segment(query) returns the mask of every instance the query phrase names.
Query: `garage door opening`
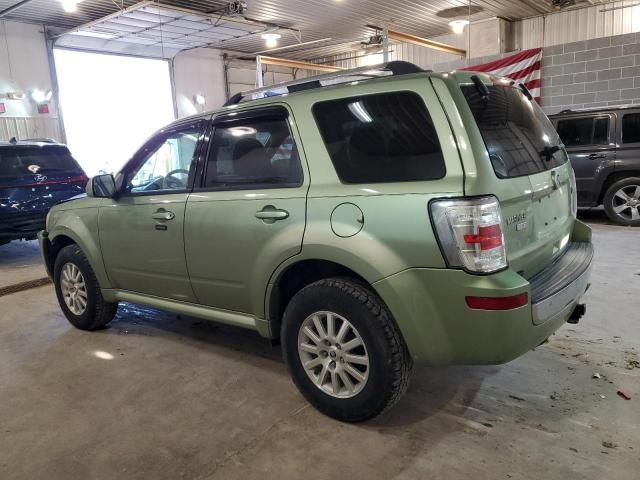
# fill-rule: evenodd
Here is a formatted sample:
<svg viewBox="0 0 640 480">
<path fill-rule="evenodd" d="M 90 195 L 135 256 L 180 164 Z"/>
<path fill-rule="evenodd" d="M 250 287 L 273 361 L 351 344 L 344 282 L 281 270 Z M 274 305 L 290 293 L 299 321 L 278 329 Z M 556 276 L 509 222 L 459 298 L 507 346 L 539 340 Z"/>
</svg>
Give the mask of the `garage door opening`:
<svg viewBox="0 0 640 480">
<path fill-rule="evenodd" d="M 60 99 L 68 145 L 72 153 L 89 175 L 94 175 L 100 172 L 112 173 L 117 171 L 153 132 L 175 119 L 169 62 L 162 60 L 91 53 L 60 49 L 55 49 L 54 54 L 60 93 Z"/>
</svg>

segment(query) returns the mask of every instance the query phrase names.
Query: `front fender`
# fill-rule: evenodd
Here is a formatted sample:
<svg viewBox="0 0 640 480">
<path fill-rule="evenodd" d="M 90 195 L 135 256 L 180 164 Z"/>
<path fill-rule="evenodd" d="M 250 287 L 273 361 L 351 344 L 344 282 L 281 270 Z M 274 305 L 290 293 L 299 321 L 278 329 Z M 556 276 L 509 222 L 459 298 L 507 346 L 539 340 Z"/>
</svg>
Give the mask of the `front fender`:
<svg viewBox="0 0 640 480">
<path fill-rule="evenodd" d="M 49 229 L 49 240 L 55 244 L 56 238 L 67 237 L 79 246 L 87 258 L 95 274 L 101 288 L 105 289 L 112 288 L 105 269 L 99 242 L 98 227 L 98 214 L 99 210 L 95 207 L 86 209 L 66 210 L 55 212 L 51 219 Z"/>
</svg>

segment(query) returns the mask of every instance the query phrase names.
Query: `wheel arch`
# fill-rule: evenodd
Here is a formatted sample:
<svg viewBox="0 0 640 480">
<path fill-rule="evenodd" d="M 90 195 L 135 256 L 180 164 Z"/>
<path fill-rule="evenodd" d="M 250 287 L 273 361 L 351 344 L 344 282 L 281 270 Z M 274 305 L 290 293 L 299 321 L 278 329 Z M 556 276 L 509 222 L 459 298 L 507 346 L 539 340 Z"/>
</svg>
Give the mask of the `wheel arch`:
<svg viewBox="0 0 640 480">
<path fill-rule="evenodd" d="M 81 224 L 77 227 L 81 230 L 79 233 L 74 229 L 69 228 L 65 226 L 58 226 L 50 233 L 48 239 L 49 243 L 48 263 L 47 267 L 53 275 L 53 268 L 57 256 L 64 247 L 75 244 L 82 250 L 95 274 L 101 288 L 110 288 L 110 283 L 103 263 L 101 251 L 95 235 L 89 231 L 86 225 Z"/>
<path fill-rule="evenodd" d="M 629 177 L 640 177 L 640 169 L 631 169 L 627 170 L 616 170 L 610 173 L 602 182 L 597 201 L 597 205 L 603 204 L 606 193 L 610 187 L 610 186 L 619 181 Z"/>
<path fill-rule="evenodd" d="M 322 258 L 305 258 L 292 262 L 281 268 L 274 274 L 267 289 L 265 301 L 265 310 L 269 324 L 272 338 L 279 338 L 282 316 L 288 304 L 295 294 L 306 286 L 319 280 L 334 277 L 348 277 L 365 285 L 375 293 L 372 283 L 353 268 L 340 263 Z"/>
</svg>

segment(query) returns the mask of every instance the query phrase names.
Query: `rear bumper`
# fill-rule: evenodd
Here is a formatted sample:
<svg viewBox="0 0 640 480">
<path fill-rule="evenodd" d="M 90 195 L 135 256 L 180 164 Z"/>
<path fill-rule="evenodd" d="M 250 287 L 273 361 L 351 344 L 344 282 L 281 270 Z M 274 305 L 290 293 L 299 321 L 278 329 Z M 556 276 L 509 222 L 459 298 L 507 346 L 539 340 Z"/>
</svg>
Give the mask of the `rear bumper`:
<svg viewBox="0 0 640 480">
<path fill-rule="evenodd" d="M 393 313 L 415 362 L 419 364 L 439 365 L 452 364 L 496 364 L 508 362 L 541 344 L 568 320 L 588 287 L 593 255 L 589 234 L 576 239 L 567 251 L 580 250 L 591 254 L 574 256 L 570 266 L 565 260 L 572 259 L 563 253 L 564 262 L 557 260 L 529 281 L 510 269 L 492 275 L 484 276 L 471 275 L 459 270 L 431 269 L 410 269 L 377 282 L 374 287 Z M 527 292 L 530 300 L 528 304 L 515 309 L 502 311 L 474 310 L 466 306 L 465 296 L 492 297 L 506 297 L 516 295 Z M 584 235 L 586 226 L 581 224 L 577 227 Z M 567 269 L 573 271 L 572 275 L 566 276 Z"/>
<path fill-rule="evenodd" d="M 45 213 L 18 215 L 12 215 L 9 217 L 0 217 L 0 240 L 15 240 L 24 238 L 29 239 L 35 239 L 39 231 L 45 228 L 46 211 Z"/>
<path fill-rule="evenodd" d="M 51 269 L 50 255 L 51 243 L 48 237 L 49 235 L 47 231 L 43 230 L 38 232 L 37 236 L 40 248 L 41 255 L 46 268 L 47 274 L 52 281 L 53 277 Z"/>
</svg>

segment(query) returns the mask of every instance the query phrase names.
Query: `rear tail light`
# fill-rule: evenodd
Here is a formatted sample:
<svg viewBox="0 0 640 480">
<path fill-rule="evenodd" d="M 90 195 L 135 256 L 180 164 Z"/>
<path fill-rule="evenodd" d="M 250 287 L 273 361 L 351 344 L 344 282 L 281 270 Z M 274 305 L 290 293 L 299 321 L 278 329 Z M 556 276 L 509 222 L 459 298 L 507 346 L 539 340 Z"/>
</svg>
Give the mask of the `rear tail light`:
<svg viewBox="0 0 640 480">
<path fill-rule="evenodd" d="M 462 268 L 468 271 L 476 273 L 491 273 L 507 268 L 507 259 L 502 228 L 500 204 L 494 195 L 474 199 L 444 199 L 431 202 L 430 207 L 431 216 L 443 254 L 450 267 Z"/>
</svg>

